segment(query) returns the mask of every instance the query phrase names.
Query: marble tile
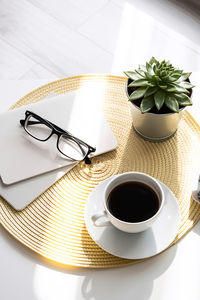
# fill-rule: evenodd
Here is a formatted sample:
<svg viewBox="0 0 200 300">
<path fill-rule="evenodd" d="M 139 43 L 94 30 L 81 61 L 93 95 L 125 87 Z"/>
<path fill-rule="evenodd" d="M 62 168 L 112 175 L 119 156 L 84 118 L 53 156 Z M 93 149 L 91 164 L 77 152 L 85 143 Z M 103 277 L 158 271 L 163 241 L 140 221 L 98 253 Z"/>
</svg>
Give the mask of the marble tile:
<svg viewBox="0 0 200 300">
<path fill-rule="evenodd" d="M 80 32 L 90 39 L 95 41 L 99 45 L 114 55 L 114 58 L 112 68 L 112 73 L 122 73 L 123 70 L 131 69 L 140 63 L 142 63 L 154 56 L 160 59 L 169 59 L 177 67 L 192 71 L 200 69 L 200 49 L 198 44 L 189 40 L 183 35 L 158 21 L 150 15 L 132 5 L 132 2 L 125 2 L 124 6 L 121 8 L 112 2 L 107 5 L 99 12 L 89 19 L 84 25 L 79 28 Z"/>
<path fill-rule="evenodd" d="M 73 29 L 75 29 L 87 20 L 91 15 L 95 13 L 105 5 L 110 0 L 75 0 L 77 1 L 71 0 L 59 0 L 55 1 L 51 0 L 27 0 L 31 3 L 61 22 L 62 23 Z"/>
<path fill-rule="evenodd" d="M 27 79 L 44 78 L 55 78 L 86 73 L 112 73 L 123 74 L 123 70 L 131 69 L 139 63 L 143 62 L 153 55 L 159 58 L 168 58 L 177 66 L 193 71 L 200 69 L 200 39 L 199 34 L 200 22 L 195 18 L 175 0 L 166 1 L 162 0 L 98 0 L 76 0 L 60 0 L 56 1 L 50 0 L 23 0 L 19 1 L 13 0 L 1 0 L 0 13 L 0 79 L 12 79 L 23 78 Z"/>
<path fill-rule="evenodd" d="M 77 74 L 98 72 L 96 73 L 106 73 L 110 72 L 112 61 L 112 56 L 106 51 L 102 49 L 93 42 L 84 37 L 80 34 L 68 28 L 41 10 L 24 0 L 18 1 L 12 0 L 10 1 L 2 0 L 0 14 L 1 21 L 0 26 L 0 37 L 27 56 L 34 60 L 38 64 L 52 72 L 57 76 L 65 76 Z"/>
<path fill-rule="evenodd" d="M 34 62 L 25 55 L 22 54 L 22 53 L 6 43 L 0 39 L 0 79 L 17 79 L 21 77 L 25 73 L 34 65 Z"/>
<path fill-rule="evenodd" d="M 5 112 L 14 104 L 21 98 L 35 89 L 51 81 L 51 79 L 47 78 L 49 79 L 29 80 L 9 80 L 11 79 L 5 80 L 0 80 L 0 90 L 2 94 L 7 96 L 2 99 L 2 96 L 0 99 L 0 114 Z M 15 87 L 14 90 L 14 94 L 13 91 L 13 87 Z"/>
<path fill-rule="evenodd" d="M 45 68 L 37 64 L 36 64 L 25 73 L 19 78 L 22 79 L 30 80 L 35 79 L 44 79 L 48 78 L 54 80 L 58 79 L 58 76 L 57 76 L 51 72 L 50 72 Z"/>
<path fill-rule="evenodd" d="M 152 17 L 153 19 L 183 35 L 193 42 L 200 46 L 200 38 L 199 34 L 200 26 L 200 0 L 182 0 L 184 1 L 176 0 L 141 0 L 142 1 L 134 0 L 112 0 L 112 2 L 119 6 L 122 10 L 128 4 L 145 13 Z M 195 1 L 196 7 L 194 4 Z"/>
<path fill-rule="evenodd" d="M 120 29 L 121 21 L 121 20 L 123 16 L 123 9 L 119 7 L 111 2 L 109 2 L 106 6 L 96 13 L 91 16 L 86 23 L 79 27 L 78 31 L 85 36 L 91 40 L 94 41 L 100 46 L 111 53 L 114 54 L 117 42 Z"/>
</svg>

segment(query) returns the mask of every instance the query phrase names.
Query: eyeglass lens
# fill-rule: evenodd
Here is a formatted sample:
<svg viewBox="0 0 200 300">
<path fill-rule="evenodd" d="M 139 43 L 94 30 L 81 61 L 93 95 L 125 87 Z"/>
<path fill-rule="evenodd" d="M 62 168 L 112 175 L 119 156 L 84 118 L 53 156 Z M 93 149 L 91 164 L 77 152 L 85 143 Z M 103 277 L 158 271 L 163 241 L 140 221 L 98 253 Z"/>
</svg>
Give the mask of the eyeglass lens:
<svg viewBox="0 0 200 300">
<path fill-rule="evenodd" d="M 27 132 L 37 139 L 41 140 L 42 141 L 46 140 L 51 135 L 52 131 L 52 129 L 45 124 L 44 124 L 34 117 L 30 115 L 30 116 L 27 117 L 25 124 L 25 128 Z"/>
<path fill-rule="evenodd" d="M 66 134 L 62 134 L 58 139 L 57 146 L 59 151 L 64 155 L 74 160 L 80 160 L 80 161 L 84 159 L 88 151 L 88 146 L 82 143 L 78 143 L 75 138 L 70 136 Z M 25 130 L 32 136 L 37 139 L 41 141 L 44 141 L 48 139 L 52 133 L 53 129 L 48 126 L 47 125 L 31 115 L 29 115 L 26 120 L 25 123 Z"/>
<path fill-rule="evenodd" d="M 88 147 L 82 144 L 81 145 L 79 144 L 72 138 L 67 135 L 63 135 L 59 138 L 58 143 L 58 148 L 63 154 L 76 160 L 81 160 L 84 158 L 88 151 Z"/>
</svg>

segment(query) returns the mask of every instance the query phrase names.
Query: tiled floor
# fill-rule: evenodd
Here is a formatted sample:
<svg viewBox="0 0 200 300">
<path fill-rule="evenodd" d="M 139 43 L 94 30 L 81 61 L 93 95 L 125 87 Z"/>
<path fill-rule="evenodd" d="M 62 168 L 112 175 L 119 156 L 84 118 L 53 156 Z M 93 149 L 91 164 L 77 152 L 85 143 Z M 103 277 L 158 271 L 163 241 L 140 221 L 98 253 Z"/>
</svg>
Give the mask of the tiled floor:
<svg viewBox="0 0 200 300">
<path fill-rule="evenodd" d="M 123 70 L 131 69 L 139 63 L 143 63 L 153 55 L 160 59 L 164 58 L 169 59 L 177 66 L 192 71 L 200 70 L 200 4 L 198 5 L 196 0 L 185 1 L 187 5 L 177 0 L 96 0 L 41 0 L 0 0 L 0 79 L 26 79 L 47 78 L 51 79 L 86 73 L 113 73 L 122 74 Z M 192 3 L 188 7 L 188 2 Z"/>
</svg>

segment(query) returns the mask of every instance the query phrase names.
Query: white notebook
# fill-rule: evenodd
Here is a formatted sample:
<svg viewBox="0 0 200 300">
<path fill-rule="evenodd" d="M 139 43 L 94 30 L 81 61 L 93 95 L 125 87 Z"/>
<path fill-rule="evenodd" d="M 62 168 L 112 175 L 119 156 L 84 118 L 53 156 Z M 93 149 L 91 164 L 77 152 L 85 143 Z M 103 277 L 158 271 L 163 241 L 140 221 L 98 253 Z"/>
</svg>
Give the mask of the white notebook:
<svg viewBox="0 0 200 300">
<path fill-rule="evenodd" d="M 90 145 L 96 148 L 95 155 L 103 153 L 116 147 L 116 141 L 104 117 L 102 108 L 101 99 L 94 98 L 94 94 L 87 89 L 83 89 L 60 96 L 56 96 L 28 106 L 24 106 L 0 115 L 0 128 L 3 128 L 0 133 L 0 174 L 4 184 L 11 184 L 69 165 L 73 162 L 68 160 L 60 154 L 56 147 L 57 137 L 53 135 L 48 141 L 44 142 L 36 140 L 26 133 L 19 121 L 25 117 L 25 111 L 29 110 L 34 112 L 62 128 L 68 131 Z"/>
<path fill-rule="evenodd" d="M 59 96 L 55 96 L 35 104 L 21 107 L 17 109 L 0 115 L 0 126 L 5 129 L 0 135 L 0 150 L 2 154 L 0 160 L 0 172 L 2 180 L 0 183 L 0 195 L 12 205 L 15 209 L 20 210 L 26 206 L 51 185 L 68 171 L 77 164 L 67 161 L 58 155 L 55 137 L 50 141 L 44 143 L 36 140 L 29 136 L 20 125 L 19 120 L 24 118 L 27 109 L 36 113 L 70 132 L 75 136 L 83 140 L 92 146 L 96 147 L 95 156 L 114 149 L 117 147 L 117 142 L 104 117 L 102 106 L 104 99 L 95 95 L 94 101 L 94 91 L 84 88 L 77 91 Z"/>
</svg>

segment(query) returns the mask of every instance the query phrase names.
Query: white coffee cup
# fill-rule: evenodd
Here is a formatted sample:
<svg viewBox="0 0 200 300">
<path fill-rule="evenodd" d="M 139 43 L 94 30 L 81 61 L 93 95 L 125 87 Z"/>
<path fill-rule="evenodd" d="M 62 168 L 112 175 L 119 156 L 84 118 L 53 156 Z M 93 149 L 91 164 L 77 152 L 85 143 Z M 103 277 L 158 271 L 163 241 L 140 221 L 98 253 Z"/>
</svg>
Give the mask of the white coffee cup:
<svg viewBox="0 0 200 300">
<path fill-rule="evenodd" d="M 141 232 L 149 228 L 158 217 L 160 214 L 164 204 L 164 193 L 162 188 L 158 181 L 154 178 L 144 173 L 136 172 L 128 172 L 126 173 L 120 174 L 112 178 L 106 186 L 102 196 L 103 200 L 104 210 L 97 213 L 91 217 L 93 224 L 98 227 L 107 226 L 112 224 L 114 226 L 118 229 L 122 231 L 130 233 L 134 233 Z M 119 219 L 114 216 L 109 209 L 108 202 L 109 196 L 113 189 L 123 183 L 127 183 L 128 182 L 139 182 L 147 186 L 156 193 L 159 203 L 158 209 L 154 215 L 148 219 L 140 222 L 126 222 Z"/>
</svg>

